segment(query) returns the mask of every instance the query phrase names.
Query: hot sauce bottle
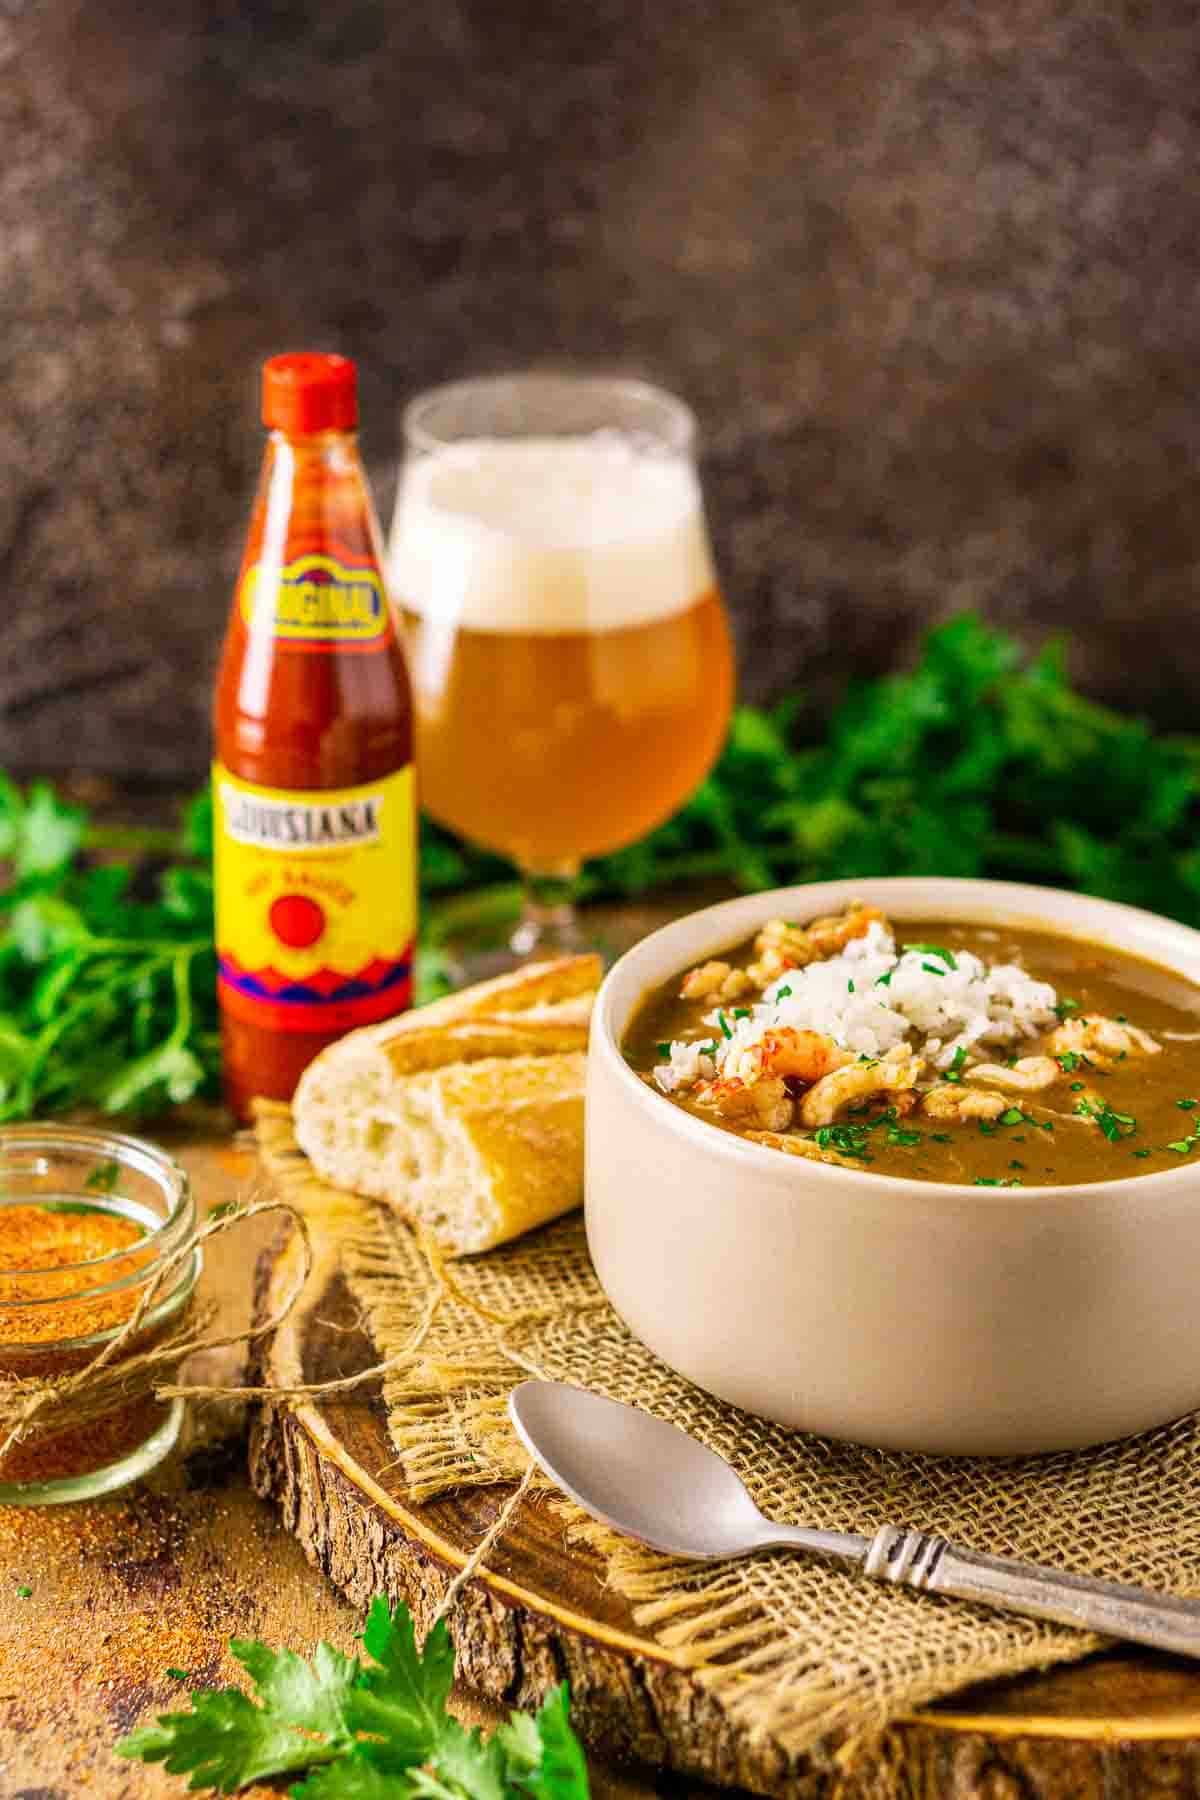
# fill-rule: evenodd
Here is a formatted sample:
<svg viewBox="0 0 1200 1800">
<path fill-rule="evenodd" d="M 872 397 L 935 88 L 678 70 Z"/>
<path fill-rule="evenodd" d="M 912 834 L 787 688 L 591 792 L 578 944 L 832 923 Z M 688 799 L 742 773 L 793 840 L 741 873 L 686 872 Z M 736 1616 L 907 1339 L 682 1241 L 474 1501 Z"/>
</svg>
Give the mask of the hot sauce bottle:
<svg viewBox="0 0 1200 1800">
<path fill-rule="evenodd" d="M 305 1065 L 326 1045 L 353 1028 L 391 1016 L 411 1004 L 411 969 L 417 918 L 416 804 L 412 749 L 412 704 L 405 656 L 384 584 L 381 541 L 357 447 L 357 384 L 354 364 L 342 356 L 302 353 L 275 357 L 264 366 L 262 415 L 270 435 L 228 626 L 215 696 L 214 835 L 219 999 L 227 1100 L 243 1119 L 253 1095 L 288 1100 Z"/>
</svg>

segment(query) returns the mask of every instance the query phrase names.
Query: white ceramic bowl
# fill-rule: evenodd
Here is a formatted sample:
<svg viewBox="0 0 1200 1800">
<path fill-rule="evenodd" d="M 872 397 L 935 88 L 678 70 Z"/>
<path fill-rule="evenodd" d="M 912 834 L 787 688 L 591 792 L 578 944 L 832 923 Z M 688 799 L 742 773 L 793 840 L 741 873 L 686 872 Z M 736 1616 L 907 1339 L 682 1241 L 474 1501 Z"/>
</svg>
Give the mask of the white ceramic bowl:
<svg viewBox="0 0 1200 1800">
<path fill-rule="evenodd" d="M 879 904 L 893 917 L 1036 926 L 1129 950 L 1200 983 L 1200 933 L 1143 911 L 1055 890 L 976 880 L 896 878 L 802 886 L 740 898 L 690 915 L 654 933 L 620 959 L 602 985 L 595 1012 L 588 1069 L 586 1211 L 589 1246 L 600 1281 L 631 1330 L 669 1365 L 715 1395 L 786 1425 L 878 1446 L 934 1452 L 1008 1454 L 1068 1449 L 1129 1434 L 1200 1407 L 1200 1168 L 1189 1162 L 1167 1172 L 1083 1185 L 1005 1189 L 909 1180 L 800 1161 L 718 1130 L 653 1093 L 624 1063 L 619 1045 L 636 1004 L 648 990 L 706 957 L 745 940 L 770 916 L 805 919 L 840 910 L 854 896 Z"/>
</svg>

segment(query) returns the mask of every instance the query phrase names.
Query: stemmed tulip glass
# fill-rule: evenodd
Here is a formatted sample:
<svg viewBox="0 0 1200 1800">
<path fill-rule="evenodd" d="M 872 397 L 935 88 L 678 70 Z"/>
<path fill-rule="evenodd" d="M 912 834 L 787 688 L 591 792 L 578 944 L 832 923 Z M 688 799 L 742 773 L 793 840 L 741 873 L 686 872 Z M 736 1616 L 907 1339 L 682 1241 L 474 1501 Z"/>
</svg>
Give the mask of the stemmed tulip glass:
<svg viewBox="0 0 1200 1800">
<path fill-rule="evenodd" d="M 715 579 L 696 466 L 694 416 L 680 400 L 640 381 L 533 372 L 453 383 L 417 397 L 404 413 L 405 456 L 390 542 L 390 584 L 406 620 L 417 720 L 418 766 L 422 803 L 433 818 L 465 838 L 510 858 L 522 872 L 524 913 L 507 949 L 510 961 L 582 947 L 586 939 L 570 899 L 584 859 L 630 845 L 674 812 L 704 777 L 722 745 L 732 707 L 734 672 L 730 635 Z"/>
</svg>

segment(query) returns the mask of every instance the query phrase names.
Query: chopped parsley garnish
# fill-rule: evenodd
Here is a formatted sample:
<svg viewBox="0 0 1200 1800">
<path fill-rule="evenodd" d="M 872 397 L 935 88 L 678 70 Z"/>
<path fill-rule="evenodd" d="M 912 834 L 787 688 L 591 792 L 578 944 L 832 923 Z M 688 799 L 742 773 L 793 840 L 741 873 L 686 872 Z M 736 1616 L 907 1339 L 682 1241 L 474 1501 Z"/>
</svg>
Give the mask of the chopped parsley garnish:
<svg viewBox="0 0 1200 1800">
<path fill-rule="evenodd" d="M 965 1047 L 960 1045 L 956 1050 L 952 1061 L 944 1072 L 944 1079 L 949 1082 L 961 1082 L 962 1078 L 961 1072 L 966 1060 L 967 1053 Z"/>
<path fill-rule="evenodd" d="M 1192 1098 L 1181 1098 L 1176 1100 L 1175 1104 L 1179 1108 L 1186 1111 L 1191 1111 L 1195 1109 L 1198 1103 L 1196 1099 Z"/>
<path fill-rule="evenodd" d="M 17 1596 L 23 1598 L 31 1597 L 33 1591 L 31 1587 L 27 1585 L 20 1585 L 16 1590 Z"/>
<path fill-rule="evenodd" d="M 945 978 L 946 970 L 928 962 L 923 962 L 921 966 L 924 971 L 941 978 Z"/>
<path fill-rule="evenodd" d="M 855 992 L 855 983 L 851 978 L 847 983 L 847 991 L 852 994 Z"/>
<path fill-rule="evenodd" d="M 1077 1081 L 1070 1084 L 1070 1092 L 1080 1092 L 1084 1090 L 1085 1084 L 1081 1081 Z"/>
<path fill-rule="evenodd" d="M 775 996 L 777 1001 L 792 996 L 793 990 L 789 984 L 781 987 L 777 988 Z"/>
<path fill-rule="evenodd" d="M 1064 997 L 1056 1003 L 1052 1009 L 1062 1022 L 1070 1013 L 1078 1011 L 1080 1003 L 1072 998 Z"/>
<path fill-rule="evenodd" d="M 1149 1149 L 1143 1148 L 1132 1150 L 1131 1155 L 1136 1158 L 1144 1159 L 1149 1157 L 1151 1153 Z"/>
<path fill-rule="evenodd" d="M 933 1133 L 931 1136 L 931 1141 L 944 1144 L 953 1142 L 952 1135 L 945 1133 Z"/>
<path fill-rule="evenodd" d="M 1023 1162 L 1018 1159 L 1012 1159 L 1008 1166 L 1012 1169 L 1023 1169 L 1027 1166 Z"/>
<path fill-rule="evenodd" d="M 876 979 L 874 985 L 881 986 L 890 986 L 895 969 L 888 971 Z"/>
<path fill-rule="evenodd" d="M 1168 1143 L 1167 1149 L 1178 1154 L 1187 1154 L 1194 1146 L 1197 1140 L 1189 1136 L 1189 1138 Z"/>
<path fill-rule="evenodd" d="M 1050 1119 L 1040 1122 L 1040 1127 L 1043 1131 L 1052 1133 L 1054 1129 L 1053 1123 Z M 1039 1125 L 1038 1121 L 1031 1119 L 1027 1122 L 1035 1126 Z"/>
<path fill-rule="evenodd" d="M 671 1054 L 671 1043 L 668 1041 L 659 1041 L 656 1045 L 656 1052 L 659 1057 L 665 1059 L 669 1059 Z"/>
<path fill-rule="evenodd" d="M 1109 1142 L 1115 1142 L 1136 1132 L 1136 1120 L 1131 1116 L 1118 1113 L 1107 1103 L 1099 1103 L 1081 1099 L 1076 1106 L 1076 1113 L 1083 1117 L 1092 1119 Z"/>
<path fill-rule="evenodd" d="M 727 1022 L 725 1014 L 723 1010 L 719 1010 L 717 1014 L 718 1023 L 720 1027 L 724 1039 L 728 1040 L 732 1038 L 732 1031 Z"/>
<path fill-rule="evenodd" d="M 1078 1067 L 1083 1059 L 1077 1052 L 1066 1052 L 1057 1055 L 1055 1059 L 1059 1064 L 1064 1073 L 1071 1073 Z"/>
<path fill-rule="evenodd" d="M 751 1016 L 751 1008 L 741 1007 L 739 1008 L 734 1008 L 732 1015 L 734 1019 L 739 1019 Z"/>
<path fill-rule="evenodd" d="M 894 1125 L 889 1128 L 886 1139 L 887 1143 L 893 1145 L 913 1146 L 921 1143 L 923 1134 L 919 1131 L 902 1129 Z"/>
<path fill-rule="evenodd" d="M 934 944 L 914 943 L 903 945 L 903 952 L 908 953 L 916 953 L 940 958 L 950 970 L 957 970 L 957 961 L 953 953 L 944 947 Z M 945 974 L 944 970 L 934 970 L 930 971 L 939 974 Z M 928 963 L 921 966 L 928 968 Z"/>
<path fill-rule="evenodd" d="M 1117 1022 L 1123 1024 L 1129 1023 L 1128 1022 L 1127 1016 L 1122 1013 L 1117 1015 Z"/>
<path fill-rule="evenodd" d="M 993 1187 L 1001 1187 L 1014 1188 L 1023 1184 L 1017 1177 L 1003 1178 L 992 1178 L 976 1177 L 974 1185 Z"/>
<path fill-rule="evenodd" d="M 1025 1123 L 1025 1116 L 1019 1107 L 1012 1106 L 1000 1115 L 997 1122 L 1001 1125 L 1010 1126 Z"/>
<path fill-rule="evenodd" d="M 845 1155 L 869 1162 L 873 1160 L 868 1153 L 868 1128 L 862 1125 L 836 1124 L 818 1128 L 814 1134 L 815 1140 L 820 1148 L 831 1148 Z"/>
</svg>

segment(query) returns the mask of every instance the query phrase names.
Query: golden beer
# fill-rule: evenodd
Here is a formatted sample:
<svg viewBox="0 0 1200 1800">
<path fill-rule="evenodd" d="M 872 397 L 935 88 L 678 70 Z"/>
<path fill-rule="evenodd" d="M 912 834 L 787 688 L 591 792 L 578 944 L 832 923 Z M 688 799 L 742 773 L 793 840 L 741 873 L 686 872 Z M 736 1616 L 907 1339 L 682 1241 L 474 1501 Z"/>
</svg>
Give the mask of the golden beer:
<svg viewBox="0 0 1200 1800">
<path fill-rule="evenodd" d="M 439 657 L 438 627 L 415 612 L 406 613 L 412 664 L 435 677 L 426 688 L 417 680 L 418 763 L 423 804 L 433 817 L 462 835 L 534 869 L 553 869 L 630 844 L 672 813 L 702 780 L 717 755 L 728 723 L 733 683 L 729 635 L 718 597 L 711 591 L 668 619 L 610 631 L 526 634 L 460 630 Z"/>
<path fill-rule="evenodd" d="M 671 815 L 702 780 L 720 750 L 733 702 L 733 650 L 715 579 L 692 452 L 692 418 L 682 403 L 641 384 L 532 374 L 459 384 L 418 400 L 407 416 L 408 454 L 398 495 L 389 553 L 390 591 L 404 611 L 414 695 L 420 799 L 432 817 L 466 838 L 514 859 L 540 895 L 515 943 L 526 948 L 572 929 L 564 902 L 550 919 L 547 895 L 586 858 L 628 846 Z"/>
</svg>

